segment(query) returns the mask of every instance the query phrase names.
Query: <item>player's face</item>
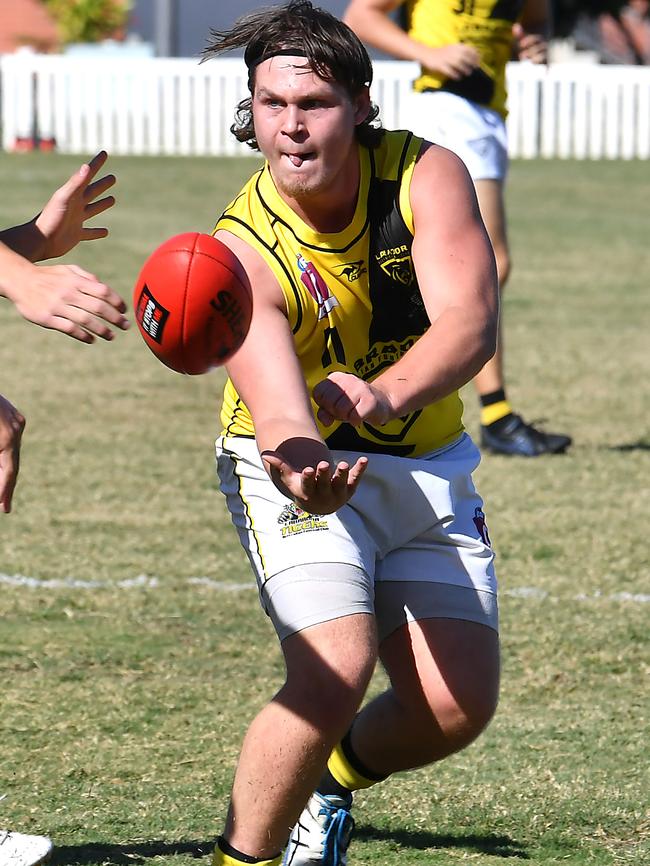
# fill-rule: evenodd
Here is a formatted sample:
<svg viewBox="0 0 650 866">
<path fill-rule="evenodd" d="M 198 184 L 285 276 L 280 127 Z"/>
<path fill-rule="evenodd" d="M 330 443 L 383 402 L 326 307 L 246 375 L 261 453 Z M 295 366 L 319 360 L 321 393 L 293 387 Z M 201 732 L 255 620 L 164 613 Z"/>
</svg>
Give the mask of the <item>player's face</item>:
<svg viewBox="0 0 650 866">
<path fill-rule="evenodd" d="M 325 192 L 332 196 L 339 188 L 341 193 L 356 193 L 355 185 L 350 191 L 350 177 L 359 170 L 354 128 L 367 117 L 370 103 L 367 90 L 353 101 L 341 84 L 322 80 L 306 64 L 305 57 L 277 56 L 266 61 L 257 68 L 252 106 L 255 131 L 260 150 L 267 159 L 278 191 L 289 198 L 299 199 Z"/>
</svg>

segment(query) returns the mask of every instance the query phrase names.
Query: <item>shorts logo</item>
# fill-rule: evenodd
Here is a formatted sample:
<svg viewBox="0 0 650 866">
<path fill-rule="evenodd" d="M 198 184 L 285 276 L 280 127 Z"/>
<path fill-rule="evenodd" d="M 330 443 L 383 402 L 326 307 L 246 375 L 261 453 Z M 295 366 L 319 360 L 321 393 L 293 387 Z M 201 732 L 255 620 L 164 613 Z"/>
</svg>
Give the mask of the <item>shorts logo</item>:
<svg viewBox="0 0 650 866">
<path fill-rule="evenodd" d="M 335 307 L 339 305 L 338 300 L 331 294 L 327 285 L 322 277 L 312 262 L 307 261 L 301 254 L 297 254 L 297 262 L 300 273 L 300 279 L 318 305 L 318 320 L 323 318 Z"/>
<path fill-rule="evenodd" d="M 367 272 L 367 269 L 364 265 L 364 261 L 362 260 L 346 263 L 338 267 L 341 277 L 346 277 L 349 283 L 357 281 L 361 276 Z"/>
<path fill-rule="evenodd" d="M 143 330 L 153 340 L 159 344 L 162 343 L 164 329 L 169 316 L 169 311 L 162 306 L 153 296 L 145 284 L 138 300 L 135 313 L 137 320 L 140 324 Z"/>
<path fill-rule="evenodd" d="M 327 520 L 323 516 L 310 514 L 302 509 L 294 503 L 290 503 L 283 508 L 279 516 L 277 521 L 281 528 L 282 539 L 307 532 L 327 530 L 328 526 Z"/>
<path fill-rule="evenodd" d="M 481 539 L 486 546 L 491 547 L 491 542 L 485 520 L 485 515 L 481 508 L 476 507 L 474 514 L 473 521 Z"/>
<path fill-rule="evenodd" d="M 408 247 L 404 244 L 398 247 L 383 250 L 376 255 L 376 260 L 384 272 L 392 279 L 405 286 L 410 286 L 414 281 L 414 273 L 412 260 Z"/>
</svg>

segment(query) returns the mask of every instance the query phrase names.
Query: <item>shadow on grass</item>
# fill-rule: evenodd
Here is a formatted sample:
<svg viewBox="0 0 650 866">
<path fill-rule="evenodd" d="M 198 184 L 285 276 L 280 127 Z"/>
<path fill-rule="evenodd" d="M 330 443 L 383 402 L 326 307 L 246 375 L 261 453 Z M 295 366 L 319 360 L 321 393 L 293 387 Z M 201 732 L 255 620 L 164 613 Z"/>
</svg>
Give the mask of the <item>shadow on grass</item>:
<svg viewBox="0 0 650 866">
<path fill-rule="evenodd" d="M 418 850 L 433 848 L 446 849 L 466 849 L 473 852 L 506 858 L 517 858 L 525 860 L 530 859 L 523 846 L 507 836 L 489 834 L 485 835 L 471 834 L 435 834 L 424 831 L 392 830 L 377 828 L 367 825 L 357 825 L 354 834 L 354 839 L 363 840 L 367 842 L 378 841 L 386 841 L 396 843 L 402 847 Z"/>
<path fill-rule="evenodd" d="M 650 451 L 650 438 L 645 437 L 635 441 L 609 446 L 607 450 L 623 452 L 646 451 Z"/>
<path fill-rule="evenodd" d="M 197 858 L 211 856 L 216 840 L 178 842 L 152 841 L 128 844 L 91 843 L 55 848 L 48 866 L 93 866 L 97 864 L 110 864 L 116 866 L 143 863 L 153 857 L 188 855 Z M 507 836 L 487 835 L 446 835 L 417 831 L 380 829 L 368 825 L 356 827 L 355 838 L 366 842 L 387 841 L 395 843 L 406 849 L 422 850 L 431 848 L 466 849 L 473 852 L 506 858 L 530 859 L 523 847 Z"/>
<path fill-rule="evenodd" d="M 51 858 L 48 862 L 48 866 L 91 866 L 91 864 L 113 864 L 118 865 L 143 863 L 152 857 L 187 855 L 197 858 L 208 856 L 212 854 L 216 840 L 206 841 L 166 842 L 153 840 L 145 842 L 126 844 L 94 843 L 55 847 Z"/>
</svg>

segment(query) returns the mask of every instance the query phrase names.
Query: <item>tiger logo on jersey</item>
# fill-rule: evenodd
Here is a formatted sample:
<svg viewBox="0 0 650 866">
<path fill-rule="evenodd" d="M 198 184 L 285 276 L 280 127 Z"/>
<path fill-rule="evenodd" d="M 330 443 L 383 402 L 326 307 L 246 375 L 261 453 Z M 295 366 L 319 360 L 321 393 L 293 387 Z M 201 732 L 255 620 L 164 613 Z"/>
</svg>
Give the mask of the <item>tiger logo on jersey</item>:
<svg viewBox="0 0 650 866">
<path fill-rule="evenodd" d="M 318 320 L 324 318 L 334 307 L 339 306 L 339 302 L 334 295 L 332 295 L 327 285 L 312 262 L 307 261 L 301 254 L 297 254 L 297 262 L 300 273 L 300 279 L 318 305 Z"/>
<path fill-rule="evenodd" d="M 376 258 L 382 270 L 393 280 L 398 282 L 404 286 L 410 286 L 414 281 L 414 272 L 412 260 L 410 253 L 406 245 L 401 245 L 400 247 L 384 250 L 379 253 Z"/>
</svg>

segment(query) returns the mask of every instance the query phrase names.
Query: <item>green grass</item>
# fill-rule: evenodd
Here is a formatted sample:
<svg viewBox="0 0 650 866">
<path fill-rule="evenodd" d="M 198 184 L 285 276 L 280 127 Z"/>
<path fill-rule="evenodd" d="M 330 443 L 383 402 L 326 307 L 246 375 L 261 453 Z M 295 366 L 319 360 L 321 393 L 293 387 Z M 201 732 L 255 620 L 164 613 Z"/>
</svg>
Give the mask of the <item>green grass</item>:
<svg viewBox="0 0 650 866">
<path fill-rule="evenodd" d="M 0 388 L 29 418 L 13 515 L 0 518 L 1 574 L 37 578 L 36 586 L 0 584 L 0 795 L 0 826 L 51 834 L 57 845 L 53 865 L 150 863 L 179 866 L 209 852 L 212 838 L 220 831 L 239 745 L 248 722 L 282 680 L 282 665 L 271 627 L 259 610 L 249 571 L 215 483 L 212 454 L 223 376 L 184 378 L 165 369 L 148 353 L 134 329 L 111 344 L 87 347 L 28 325 L 4 302 L 0 302 Z M 526 462 L 486 456 L 477 474 L 499 558 L 504 668 L 501 708 L 488 731 L 471 748 L 433 767 L 395 778 L 357 798 L 358 831 L 350 864 L 429 864 L 525 862 L 531 866 L 637 864 L 650 860 L 648 805 L 648 482 L 650 463 L 648 313 L 647 164 L 631 162 L 539 162 L 514 163 L 509 188 L 510 233 L 515 267 L 504 310 L 510 397 L 525 416 L 550 418 L 549 425 L 576 437 L 569 455 Z M 112 158 L 120 203 L 107 217 L 110 239 L 78 249 L 68 258 L 94 271 L 129 298 L 139 268 L 151 248 L 176 231 L 211 228 L 214 218 L 256 164 L 249 160 Z M 28 219 L 78 162 L 72 158 L 0 155 L 3 225 Z M 475 432 L 478 412 L 470 388 L 465 392 L 468 427 Z"/>
</svg>

